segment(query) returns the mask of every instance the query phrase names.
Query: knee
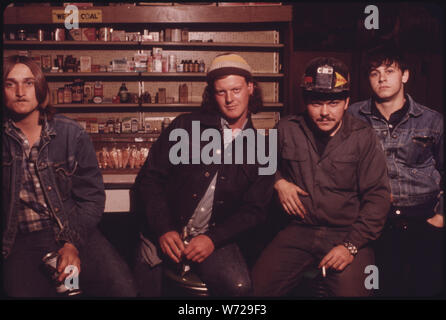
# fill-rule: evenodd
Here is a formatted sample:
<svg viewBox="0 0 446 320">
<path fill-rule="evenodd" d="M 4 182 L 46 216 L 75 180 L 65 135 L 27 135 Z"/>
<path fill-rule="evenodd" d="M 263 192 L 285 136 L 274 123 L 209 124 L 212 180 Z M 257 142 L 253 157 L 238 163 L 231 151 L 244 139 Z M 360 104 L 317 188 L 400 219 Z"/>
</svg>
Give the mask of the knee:
<svg viewBox="0 0 446 320">
<path fill-rule="evenodd" d="M 227 286 L 227 294 L 228 296 L 237 297 L 244 297 L 251 296 L 252 294 L 252 284 L 250 280 L 251 279 L 242 279 L 238 281 L 236 281 Z"/>
</svg>

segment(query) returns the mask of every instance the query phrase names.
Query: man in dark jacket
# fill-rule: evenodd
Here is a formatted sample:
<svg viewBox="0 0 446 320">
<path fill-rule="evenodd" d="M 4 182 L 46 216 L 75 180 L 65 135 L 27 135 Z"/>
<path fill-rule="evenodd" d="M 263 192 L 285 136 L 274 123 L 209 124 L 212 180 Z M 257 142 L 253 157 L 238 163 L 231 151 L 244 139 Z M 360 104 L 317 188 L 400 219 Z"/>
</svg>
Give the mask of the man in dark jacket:
<svg viewBox="0 0 446 320">
<path fill-rule="evenodd" d="M 42 271 L 42 259 L 48 252 L 55 252 L 58 256 L 56 267 L 59 273 L 58 292 L 74 293 L 78 287 L 88 296 L 136 296 L 136 289 L 129 269 L 113 248 L 100 233 L 97 227 L 103 212 L 105 199 L 104 186 L 93 146 L 88 135 L 75 121 L 60 115 L 54 115 L 48 102 L 49 96 L 48 85 L 41 69 L 31 58 L 20 56 L 11 56 L 4 59 L 3 70 L 4 98 L 2 142 L 3 203 L 2 212 L 3 233 L 2 244 L 4 289 L 6 294 L 13 297 L 48 297 L 57 296 L 55 284 L 51 282 L 51 276 Z"/>
<path fill-rule="evenodd" d="M 299 116 L 288 116 L 278 123 L 279 139 L 279 161 L 275 185 L 282 207 L 293 219 L 273 240 L 262 253 L 253 270 L 253 280 L 254 294 L 260 296 L 284 296 L 300 283 L 303 273 L 310 268 L 320 267 L 326 294 L 337 296 L 368 296 L 371 292 L 365 285 L 365 267 L 374 263 L 374 256 L 369 244 L 378 237 L 384 225 L 390 202 L 390 195 L 383 152 L 375 134 L 366 124 L 345 113 L 349 102 L 349 73 L 347 67 L 339 60 L 332 58 L 316 58 L 308 63 L 302 83 L 306 112 Z"/>
<path fill-rule="evenodd" d="M 251 291 L 251 282 L 245 260 L 236 242 L 239 236 L 262 221 L 265 216 L 265 208 L 271 196 L 275 169 L 270 172 L 263 172 L 259 162 L 248 160 L 263 148 L 258 142 L 266 137 L 257 134 L 252 124 L 251 113 L 256 113 L 262 104 L 260 91 L 252 77 L 251 68 L 241 56 L 233 54 L 226 54 L 215 57 L 206 75 L 208 84 L 204 92 L 201 112 L 178 116 L 150 149 L 150 153 L 136 180 L 135 189 L 144 206 L 144 218 L 147 228 L 142 232 L 140 250 L 135 272 L 142 296 L 161 296 L 162 268 L 169 264 L 188 264 L 207 285 L 212 295 L 227 296 L 248 296 Z M 243 145 L 241 150 L 236 146 L 248 135 L 258 138 Z M 209 140 L 218 147 L 209 150 Z"/>
</svg>

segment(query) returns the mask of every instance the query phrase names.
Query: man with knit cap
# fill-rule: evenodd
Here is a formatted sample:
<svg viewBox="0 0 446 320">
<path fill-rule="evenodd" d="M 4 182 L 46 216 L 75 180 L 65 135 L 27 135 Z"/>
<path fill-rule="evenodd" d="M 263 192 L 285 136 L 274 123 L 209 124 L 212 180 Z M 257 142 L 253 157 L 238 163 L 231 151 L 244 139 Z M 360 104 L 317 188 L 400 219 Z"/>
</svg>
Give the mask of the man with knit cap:
<svg viewBox="0 0 446 320">
<path fill-rule="evenodd" d="M 259 175 L 259 163 L 235 162 L 228 163 L 226 156 L 233 157 L 229 150 L 237 151 L 233 143 L 247 131 L 255 131 L 250 117 L 262 106 L 261 93 L 253 79 L 251 67 L 241 56 L 234 54 L 223 54 L 214 59 L 207 72 L 207 82 L 200 111 L 178 116 L 151 147 L 150 153 L 136 180 L 134 188 L 135 194 L 142 204 L 141 241 L 135 268 L 135 275 L 140 285 L 140 296 L 161 296 L 163 268 L 177 268 L 179 272 L 187 272 L 186 265 L 202 279 L 212 296 L 249 296 L 251 291 L 251 283 L 248 268 L 237 243 L 240 236 L 263 220 L 266 214 L 265 207 L 271 197 L 274 175 Z M 208 129 L 217 134 L 221 149 L 214 150 L 213 156 L 225 156 L 225 161 L 207 162 L 199 159 L 205 152 L 208 141 L 202 136 Z M 182 154 L 180 163 L 171 160 L 177 153 L 177 139 L 180 132 L 192 137 Z M 200 134 L 201 140 L 194 141 L 194 134 Z M 245 157 L 248 149 L 244 143 L 243 148 Z"/>
<path fill-rule="evenodd" d="M 278 168 L 274 187 L 277 192 L 281 207 L 290 217 L 288 225 L 281 230 L 262 253 L 253 269 L 252 275 L 254 296 L 284 296 L 299 285 L 306 271 L 317 268 L 323 294 L 331 296 L 370 296 L 377 284 L 375 275 L 375 283 L 365 281 L 369 272 L 366 268 L 374 264 L 373 252 L 369 244 L 378 237 L 383 227 L 390 204 L 390 192 L 384 155 L 374 131 L 364 123 L 346 113 L 349 101 L 350 76 L 345 63 L 330 57 L 319 57 L 309 62 L 303 75 L 301 85 L 306 111 L 301 115 L 284 117 L 278 124 Z"/>
</svg>

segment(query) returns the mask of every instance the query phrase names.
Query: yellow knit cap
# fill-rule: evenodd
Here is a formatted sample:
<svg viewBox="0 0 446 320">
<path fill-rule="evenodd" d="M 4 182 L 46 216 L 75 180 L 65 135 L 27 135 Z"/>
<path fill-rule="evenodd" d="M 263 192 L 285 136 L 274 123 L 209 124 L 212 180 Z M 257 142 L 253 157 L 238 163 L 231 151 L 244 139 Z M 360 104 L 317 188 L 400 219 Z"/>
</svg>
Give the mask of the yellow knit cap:
<svg viewBox="0 0 446 320">
<path fill-rule="evenodd" d="M 217 56 L 212 62 L 208 69 L 207 74 L 207 79 L 208 83 L 212 82 L 216 78 L 231 74 L 244 76 L 247 77 L 252 77 L 252 70 L 251 68 L 244 58 L 239 55 L 235 54 L 228 54 L 230 53 Z"/>
</svg>

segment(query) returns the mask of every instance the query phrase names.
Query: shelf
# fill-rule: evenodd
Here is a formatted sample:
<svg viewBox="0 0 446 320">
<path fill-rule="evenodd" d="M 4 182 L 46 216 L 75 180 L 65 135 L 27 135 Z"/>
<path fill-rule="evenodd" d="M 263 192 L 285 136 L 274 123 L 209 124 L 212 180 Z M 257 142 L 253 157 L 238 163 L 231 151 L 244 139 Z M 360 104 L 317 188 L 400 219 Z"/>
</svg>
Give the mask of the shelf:
<svg viewBox="0 0 446 320">
<path fill-rule="evenodd" d="M 3 43 L 5 48 L 22 48 L 26 47 L 37 48 L 49 48 L 63 50 L 69 49 L 82 50 L 97 48 L 108 50 L 122 49 L 122 50 L 151 48 L 156 47 L 173 50 L 178 49 L 199 49 L 206 50 L 225 49 L 231 51 L 240 51 L 240 49 L 245 49 L 249 51 L 256 50 L 265 51 L 263 50 L 272 51 L 278 50 L 284 47 L 284 44 L 264 43 L 244 43 L 222 42 L 152 42 L 146 41 L 142 42 L 132 41 L 93 41 L 45 41 L 27 40 L 23 41 L 17 40 L 5 40 Z"/>
<path fill-rule="evenodd" d="M 153 142 L 159 137 L 160 133 L 128 133 L 112 134 L 90 133 L 90 136 L 94 142 L 115 142 L 134 143 L 149 142 Z"/>
<path fill-rule="evenodd" d="M 97 108 L 95 107 L 104 108 L 135 108 L 139 107 L 139 104 L 127 103 L 117 103 L 119 104 L 113 103 L 103 103 L 99 104 L 91 103 L 74 103 L 72 104 L 54 104 L 53 106 L 56 108 L 61 108 L 59 109 L 68 108 L 82 108 L 80 109 L 87 108 Z"/>
<path fill-rule="evenodd" d="M 274 6 L 246 6 L 226 7 L 186 5 L 180 6 L 143 6 L 121 5 L 119 6 L 95 6 L 89 9 L 102 11 L 101 24 L 126 24 L 130 23 L 135 24 L 139 23 L 144 24 L 152 23 L 169 24 L 173 26 L 186 23 L 205 24 L 231 24 L 236 23 L 243 24 L 288 23 L 292 21 L 292 5 Z M 53 25 L 52 16 L 53 10 L 64 10 L 64 7 L 9 7 L 5 9 L 3 13 L 4 19 L 3 24 L 14 24 L 27 25 L 34 24 L 40 25 L 45 24 Z M 60 23 L 56 25 L 64 25 Z"/>
<path fill-rule="evenodd" d="M 44 75 L 49 80 L 73 78 L 100 78 L 104 80 L 109 77 L 111 82 L 115 78 L 138 78 L 147 79 L 155 79 L 159 81 L 165 81 L 178 80 L 178 78 L 184 81 L 185 79 L 192 80 L 200 80 L 204 81 L 206 78 L 206 73 L 186 72 L 45 72 Z M 269 80 L 280 79 L 284 77 L 284 73 L 253 73 L 253 77 L 258 80 Z"/>
<path fill-rule="evenodd" d="M 105 103 L 97 104 L 93 103 L 85 104 L 56 104 L 52 106 L 59 109 L 70 108 L 77 108 L 81 109 L 92 108 L 140 108 L 138 107 L 147 108 L 199 108 L 201 105 L 201 103 L 197 102 L 195 103 L 189 103 L 185 104 L 177 103 L 168 104 L 152 103 L 154 104 L 148 103 L 137 104 L 119 103 L 114 104 L 112 103 Z M 283 103 L 264 102 L 264 107 L 269 108 L 279 108 L 283 107 Z"/>
<path fill-rule="evenodd" d="M 48 79 L 56 79 L 61 78 L 59 79 L 74 78 L 104 78 L 102 77 L 111 78 L 136 78 L 140 76 L 140 73 L 136 72 L 44 72 L 45 77 Z"/>
</svg>

